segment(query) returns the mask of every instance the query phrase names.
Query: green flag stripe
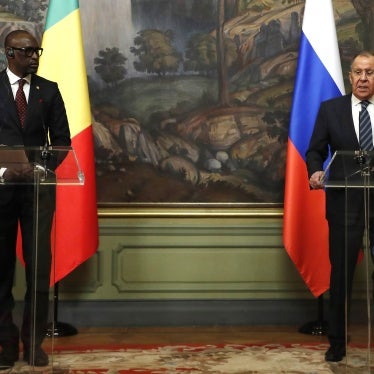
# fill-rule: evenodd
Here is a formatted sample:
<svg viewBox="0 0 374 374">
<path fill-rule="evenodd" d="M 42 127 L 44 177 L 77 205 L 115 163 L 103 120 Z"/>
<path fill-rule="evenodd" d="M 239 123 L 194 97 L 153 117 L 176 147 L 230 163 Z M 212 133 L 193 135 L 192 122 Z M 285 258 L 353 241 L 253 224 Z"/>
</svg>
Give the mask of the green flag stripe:
<svg viewBox="0 0 374 374">
<path fill-rule="evenodd" d="M 59 22 L 69 14 L 75 10 L 79 8 L 78 0 L 50 0 L 49 3 L 47 15 L 46 19 L 45 30 L 47 30 L 55 24 Z"/>
</svg>

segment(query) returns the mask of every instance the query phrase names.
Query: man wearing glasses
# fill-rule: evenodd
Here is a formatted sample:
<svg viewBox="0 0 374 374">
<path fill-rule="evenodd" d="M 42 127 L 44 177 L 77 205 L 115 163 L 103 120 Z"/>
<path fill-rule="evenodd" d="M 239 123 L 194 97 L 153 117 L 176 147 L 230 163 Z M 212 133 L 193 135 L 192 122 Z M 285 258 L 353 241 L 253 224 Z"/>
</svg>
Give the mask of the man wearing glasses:
<svg viewBox="0 0 374 374">
<path fill-rule="evenodd" d="M 309 185 L 314 189 L 324 188 L 323 177 L 324 179 L 323 165 L 330 150 L 333 155 L 337 150 L 350 151 L 373 151 L 374 97 L 374 55 L 369 52 L 362 52 L 353 58 L 349 78 L 353 93 L 323 102 L 320 107 L 306 157 L 309 177 Z M 344 188 L 326 188 L 326 214 L 329 230 L 329 256 L 331 265 L 328 332 L 330 346 L 325 355 L 325 361 L 340 362 L 346 354 L 346 301 L 348 304 L 348 312 L 352 286 L 352 282 L 359 251 L 363 246 L 363 237 L 365 226 L 365 199 L 364 190 L 359 188 L 351 188 L 346 192 Z M 360 168 L 360 159 L 352 159 L 350 164 L 338 165 L 333 163 L 330 170 L 330 175 L 333 180 L 344 180 L 344 176 L 352 173 Z M 370 237 L 373 238 L 374 226 L 373 216 L 374 210 L 374 195 L 370 193 L 369 219 Z"/>
<path fill-rule="evenodd" d="M 50 235 L 55 206 L 55 186 L 41 186 L 38 202 L 38 215 L 34 217 L 34 188 L 32 183 L 20 183 L 30 174 L 30 170 L 8 167 L 0 167 L 0 175 L 2 183 L 0 187 L 0 364 L 0 370 L 12 367 L 19 358 L 19 338 L 23 344 L 23 359 L 31 366 L 46 366 L 49 362 L 48 356 L 41 347 L 47 329 L 51 260 L 51 250 Z M 8 67 L 0 73 L 0 145 L 28 147 L 70 146 L 70 133 L 64 103 L 57 84 L 36 75 L 39 64 L 39 58 L 43 52 L 34 36 L 23 30 L 9 32 L 5 39 L 5 51 Z M 25 301 L 22 325 L 20 332 L 13 320 L 12 313 L 14 302 L 12 291 L 16 259 L 16 244 L 18 225 L 21 229 L 23 258 L 25 262 L 26 286 Z M 35 218 L 38 222 L 38 232 L 36 240 L 34 237 Z M 36 257 L 33 252 L 35 240 L 38 250 Z"/>
</svg>

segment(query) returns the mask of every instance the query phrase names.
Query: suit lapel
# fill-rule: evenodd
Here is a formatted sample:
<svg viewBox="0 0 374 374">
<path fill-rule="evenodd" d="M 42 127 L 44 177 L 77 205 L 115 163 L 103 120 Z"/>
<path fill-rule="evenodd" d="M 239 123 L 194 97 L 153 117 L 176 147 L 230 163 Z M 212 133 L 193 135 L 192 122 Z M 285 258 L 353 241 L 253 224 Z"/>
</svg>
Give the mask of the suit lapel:
<svg viewBox="0 0 374 374">
<path fill-rule="evenodd" d="M 351 95 L 344 96 L 345 103 L 341 107 L 340 114 L 338 118 L 340 124 L 341 130 L 344 135 L 345 139 L 345 144 L 350 144 L 352 149 L 359 149 L 359 145 L 353 122 L 352 112 Z"/>
<path fill-rule="evenodd" d="M 0 100 L 1 106 L 4 106 L 3 113 L 7 113 L 14 122 L 20 127 L 20 122 L 18 116 L 17 110 L 9 80 L 5 70 L 0 73 Z"/>
<path fill-rule="evenodd" d="M 34 112 L 38 109 L 39 105 L 38 100 L 39 97 L 38 92 L 38 88 L 35 84 L 33 77 L 32 76 L 30 87 L 28 102 L 28 109 L 26 118 L 26 122 L 27 124 L 27 119 L 33 118 L 34 116 Z"/>
<path fill-rule="evenodd" d="M 25 129 L 28 126 L 39 126 L 41 121 L 43 121 L 43 105 L 41 97 L 40 89 L 40 85 L 37 76 L 33 75 L 31 78 L 29 95 L 28 100 L 28 107 L 25 124 Z"/>
</svg>

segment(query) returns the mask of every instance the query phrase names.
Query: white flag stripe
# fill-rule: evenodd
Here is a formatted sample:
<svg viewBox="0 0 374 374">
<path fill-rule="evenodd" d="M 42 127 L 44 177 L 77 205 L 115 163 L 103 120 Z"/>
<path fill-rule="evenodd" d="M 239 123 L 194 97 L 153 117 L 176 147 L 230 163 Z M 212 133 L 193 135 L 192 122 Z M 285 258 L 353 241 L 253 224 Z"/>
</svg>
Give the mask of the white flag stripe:
<svg viewBox="0 0 374 374">
<path fill-rule="evenodd" d="M 331 1 L 321 0 L 315 0 L 311 1 L 306 1 L 303 24 L 303 31 L 305 35 L 332 78 L 343 95 L 345 91 L 343 79 L 341 75 L 341 68 L 335 25 L 333 9 Z M 314 20 L 318 19 L 318 25 Z"/>
</svg>

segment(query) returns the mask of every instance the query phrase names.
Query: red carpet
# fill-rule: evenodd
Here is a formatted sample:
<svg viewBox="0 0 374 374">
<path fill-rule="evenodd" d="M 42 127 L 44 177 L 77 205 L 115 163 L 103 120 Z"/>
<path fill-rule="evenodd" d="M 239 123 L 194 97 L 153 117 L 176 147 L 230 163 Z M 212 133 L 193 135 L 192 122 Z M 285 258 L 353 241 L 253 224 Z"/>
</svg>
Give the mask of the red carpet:
<svg viewBox="0 0 374 374">
<path fill-rule="evenodd" d="M 51 366 L 44 368 L 34 368 L 38 373 L 77 374 L 170 374 L 174 373 L 191 374 L 211 373 L 218 374 L 274 374 L 278 373 L 297 374 L 324 374 L 335 373 L 363 374 L 371 372 L 367 369 L 368 363 L 368 355 L 366 349 L 354 348 L 349 348 L 346 361 L 331 364 L 324 362 L 324 353 L 327 347 L 326 345 L 302 345 L 298 344 L 282 345 L 277 344 L 255 345 L 242 345 L 228 344 L 226 345 L 166 345 L 148 346 L 98 347 L 93 348 L 83 347 L 60 350 L 56 346 L 55 353 L 51 357 Z M 10 373 L 22 373 L 31 372 L 30 367 L 19 361 Z"/>
</svg>

